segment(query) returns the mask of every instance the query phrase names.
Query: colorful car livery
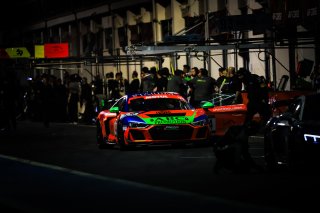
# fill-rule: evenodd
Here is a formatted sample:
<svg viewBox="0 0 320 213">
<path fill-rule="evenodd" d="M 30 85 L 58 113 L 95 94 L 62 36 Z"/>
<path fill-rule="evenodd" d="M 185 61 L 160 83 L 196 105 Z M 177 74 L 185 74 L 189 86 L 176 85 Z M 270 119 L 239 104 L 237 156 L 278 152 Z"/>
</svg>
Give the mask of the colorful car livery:
<svg viewBox="0 0 320 213">
<path fill-rule="evenodd" d="M 156 92 L 154 93 L 144 93 L 132 95 L 126 95 L 118 100 L 107 110 L 102 111 L 98 114 L 97 121 L 97 142 L 100 148 L 117 145 L 122 149 L 126 149 L 130 146 L 140 145 L 161 144 L 171 144 L 190 143 L 199 144 L 202 142 L 208 142 L 211 138 L 210 121 L 203 108 L 195 109 L 181 96 L 177 93 L 167 92 Z M 213 107 L 213 104 L 208 103 L 205 107 Z"/>
</svg>

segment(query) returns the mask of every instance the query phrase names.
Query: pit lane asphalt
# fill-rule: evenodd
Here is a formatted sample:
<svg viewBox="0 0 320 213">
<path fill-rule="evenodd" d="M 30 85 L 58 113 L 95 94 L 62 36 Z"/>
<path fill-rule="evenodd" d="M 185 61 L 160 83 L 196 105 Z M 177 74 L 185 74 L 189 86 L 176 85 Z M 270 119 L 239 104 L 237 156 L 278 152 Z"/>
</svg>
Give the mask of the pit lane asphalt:
<svg viewBox="0 0 320 213">
<path fill-rule="evenodd" d="M 40 163 L 7 156 L 0 155 L 0 167 L 2 171 L 0 177 L 1 186 L 0 199 L 3 208 L 14 210 L 13 212 L 74 212 L 120 212 L 124 211 L 143 212 L 202 212 L 208 211 L 221 212 L 233 212 L 237 211 L 246 212 L 286 212 L 274 209 L 245 204 L 233 201 L 191 193 L 163 188 L 117 179 L 101 176 Z"/>
<path fill-rule="evenodd" d="M 244 202 L 238 202 L 233 200 L 223 199 L 217 196 L 208 196 L 200 193 L 177 190 L 166 187 L 160 187 L 106 176 L 102 176 L 40 162 L 21 157 L 15 157 L 15 151 L 7 149 L 2 145 L 8 141 L 10 137 L 28 140 L 31 140 L 48 135 L 55 140 L 59 138 L 56 131 L 60 129 L 54 124 L 49 128 L 39 128 L 40 123 L 26 122 L 22 122 L 18 128 L 17 132 L 0 137 L 1 144 L 0 148 L 6 149 L 4 154 L 0 154 L 0 167 L 1 171 L 0 178 L 0 208 L 1 212 L 63 212 L 71 211 L 86 212 L 111 212 L 120 211 L 161 212 L 165 211 L 188 212 L 202 212 L 206 211 L 221 212 L 233 212 L 237 211 L 256 212 L 294 212 L 296 211 L 275 208 Z M 233 184 L 225 187 L 225 194 L 232 193 Z M 239 181 L 247 176 L 230 177 L 231 175 L 225 176 L 232 179 L 235 178 Z M 24 148 L 23 141 L 16 142 L 21 145 L 22 153 Z M 284 180 L 279 180 L 279 183 L 275 187 L 280 187 Z M 252 193 L 255 191 L 248 187 L 247 193 Z M 242 191 L 238 196 L 244 196 L 245 192 Z M 287 179 L 289 176 L 278 176 L 281 178 Z M 239 193 L 239 189 L 235 188 L 234 193 Z M 221 191 L 221 187 L 215 189 Z M 287 185 L 283 190 L 287 190 Z M 75 128 L 73 125 L 69 128 Z M 215 190 L 213 187 L 209 190 Z M 261 195 L 260 191 L 257 196 Z"/>
</svg>

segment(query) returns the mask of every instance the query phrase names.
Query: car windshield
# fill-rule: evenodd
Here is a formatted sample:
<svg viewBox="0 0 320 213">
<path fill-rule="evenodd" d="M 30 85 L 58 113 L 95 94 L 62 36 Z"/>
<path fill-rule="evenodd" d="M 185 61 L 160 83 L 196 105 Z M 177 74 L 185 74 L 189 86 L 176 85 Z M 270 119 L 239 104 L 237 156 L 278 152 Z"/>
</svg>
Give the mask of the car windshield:
<svg viewBox="0 0 320 213">
<path fill-rule="evenodd" d="M 132 111 L 143 111 L 162 110 L 184 110 L 191 109 L 190 105 L 186 102 L 182 100 L 173 98 L 161 98 L 151 99 L 137 98 L 139 99 L 134 99 L 130 100 L 129 106 L 129 110 Z"/>
<path fill-rule="evenodd" d="M 236 94 L 231 93 L 227 94 L 223 94 L 217 93 L 218 94 L 213 94 L 213 98 L 211 102 L 216 106 L 219 106 L 232 105 L 235 98 L 235 96 Z"/>
</svg>

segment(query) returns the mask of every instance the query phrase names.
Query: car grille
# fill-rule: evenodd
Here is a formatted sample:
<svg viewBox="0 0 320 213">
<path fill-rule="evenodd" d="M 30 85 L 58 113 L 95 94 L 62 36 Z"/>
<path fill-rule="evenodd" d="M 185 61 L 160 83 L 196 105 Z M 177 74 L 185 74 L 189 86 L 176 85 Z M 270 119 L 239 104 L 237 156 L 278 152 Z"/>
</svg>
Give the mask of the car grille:
<svg viewBox="0 0 320 213">
<path fill-rule="evenodd" d="M 193 133 L 193 129 L 191 126 L 183 125 L 178 125 L 173 127 L 177 127 L 175 128 L 169 128 L 173 126 L 171 126 L 161 125 L 163 126 L 155 126 L 150 129 L 149 132 L 153 140 L 186 140 L 191 139 L 192 133 Z"/>
<path fill-rule="evenodd" d="M 145 138 L 142 132 L 138 130 L 130 130 L 130 133 L 134 140 L 145 140 Z"/>
</svg>

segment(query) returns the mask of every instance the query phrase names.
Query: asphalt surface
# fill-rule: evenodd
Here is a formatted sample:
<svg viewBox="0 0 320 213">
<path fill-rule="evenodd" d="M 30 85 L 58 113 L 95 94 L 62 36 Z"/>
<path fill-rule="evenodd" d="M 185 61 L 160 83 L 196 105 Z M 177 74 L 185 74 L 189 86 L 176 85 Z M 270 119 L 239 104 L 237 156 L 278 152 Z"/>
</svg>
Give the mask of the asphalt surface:
<svg viewBox="0 0 320 213">
<path fill-rule="evenodd" d="M 198 212 L 202 211 L 225 212 L 233 212 L 237 211 L 246 212 L 286 212 L 270 208 L 245 204 L 238 202 L 230 201 L 216 197 L 212 197 L 191 193 L 158 187 L 117 179 L 94 175 L 87 173 L 39 163 L 5 156 L 0 156 L 0 167 L 2 171 L 0 176 L 1 188 L 0 197 L 3 211 L 5 209 L 15 212 L 104 212 L 117 212 L 121 211 L 158 212 L 170 211 L 181 212 Z"/>
<path fill-rule="evenodd" d="M 0 132 L 0 208 L 1 212 L 65 212 L 69 211 L 86 212 L 118 212 L 131 210 L 143 212 L 161 212 L 165 211 L 186 212 L 212 211 L 217 212 L 316 212 L 318 197 L 313 195 L 319 188 L 319 176 L 311 174 L 293 174 L 285 172 L 275 173 L 265 173 L 233 174 L 225 171 L 218 175 L 210 171 L 213 159 L 212 148 L 188 149 L 164 149 L 147 151 L 141 150 L 130 152 L 121 152 L 117 150 L 98 150 L 94 143 L 94 127 L 90 126 L 63 124 L 53 124 L 48 128 L 44 128 L 41 123 L 25 122 L 20 122 L 16 131 L 9 133 Z M 257 146 L 252 146 L 253 157 L 261 154 Z M 113 164 L 101 163 L 102 159 L 113 161 Z M 261 157 L 256 161 L 261 164 Z M 112 166 L 115 162 L 118 167 Z"/>
</svg>

